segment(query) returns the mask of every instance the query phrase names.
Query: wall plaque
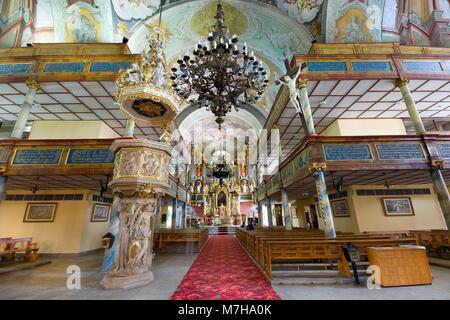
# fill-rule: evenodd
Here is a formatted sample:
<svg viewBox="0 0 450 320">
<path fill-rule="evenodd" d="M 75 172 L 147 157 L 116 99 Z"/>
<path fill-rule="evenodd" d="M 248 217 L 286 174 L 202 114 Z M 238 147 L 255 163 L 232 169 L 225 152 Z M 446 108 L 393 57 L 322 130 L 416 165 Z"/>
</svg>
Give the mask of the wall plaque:
<svg viewBox="0 0 450 320">
<path fill-rule="evenodd" d="M 62 154 L 62 149 L 17 149 L 12 162 L 12 165 L 58 165 Z"/>
<path fill-rule="evenodd" d="M 376 146 L 378 156 L 380 160 L 392 160 L 413 159 L 424 159 L 425 157 L 423 150 L 420 144 L 380 144 Z"/>
<path fill-rule="evenodd" d="M 83 165 L 83 164 L 87 165 L 92 164 L 114 164 L 114 154 L 109 148 L 105 148 L 91 149 L 85 148 L 87 149 L 70 149 L 67 158 L 66 164 L 74 165 L 75 164 Z"/>
<path fill-rule="evenodd" d="M 450 159 L 450 144 L 439 144 L 439 148 L 441 156 L 444 159 Z"/>
<path fill-rule="evenodd" d="M 324 145 L 324 152 L 326 161 L 335 161 L 356 160 L 373 160 L 369 145 Z"/>
</svg>

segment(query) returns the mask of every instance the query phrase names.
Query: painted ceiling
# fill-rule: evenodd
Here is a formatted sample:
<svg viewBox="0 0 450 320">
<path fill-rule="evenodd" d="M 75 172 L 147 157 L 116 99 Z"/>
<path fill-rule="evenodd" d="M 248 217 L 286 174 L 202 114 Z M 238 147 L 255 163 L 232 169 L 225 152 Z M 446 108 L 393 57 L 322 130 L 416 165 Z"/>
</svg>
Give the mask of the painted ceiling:
<svg viewBox="0 0 450 320">
<path fill-rule="evenodd" d="M 320 42 L 358 42 L 399 41 L 405 44 L 449 45 L 432 36 L 439 28 L 441 32 L 450 17 L 450 4 L 447 0 L 264 0 L 224 0 L 227 13 L 227 19 L 232 31 L 254 40 L 256 46 L 265 39 L 273 42 L 276 32 L 281 36 L 276 39 L 279 50 L 268 51 L 276 59 L 284 55 L 290 56 L 293 50 L 298 50 L 299 40 L 307 40 L 310 36 Z M 154 22 L 161 0 L 37 0 L 33 1 L 11 0 L 0 0 L 0 47 L 24 46 L 28 42 L 121 42 L 123 37 L 130 37 L 150 20 Z M 187 38 L 195 36 L 204 36 L 212 18 L 215 0 L 163 0 L 163 17 L 178 40 L 183 34 Z M 174 24 L 172 20 L 178 17 L 179 21 Z M 306 46 L 302 51 L 308 51 Z"/>
</svg>

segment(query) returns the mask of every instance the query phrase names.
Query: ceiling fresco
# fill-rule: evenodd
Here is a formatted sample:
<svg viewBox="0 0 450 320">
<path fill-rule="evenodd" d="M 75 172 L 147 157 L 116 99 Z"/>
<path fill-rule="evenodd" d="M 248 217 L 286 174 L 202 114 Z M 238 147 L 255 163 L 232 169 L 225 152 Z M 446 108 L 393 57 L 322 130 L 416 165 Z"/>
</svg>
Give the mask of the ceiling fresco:
<svg viewBox="0 0 450 320">
<path fill-rule="evenodd" d="M 448 0 L 266 0 L 224 0 L 227 13 L 227 19 L 233 32 L 245 36 L 251 37 L 256 48 L 265 40 L 280 48 L 276 50 L 272 49 L 266 54 L 275 54 L 275 60 L 285 55 L 289 57 L 297 49 L 299 42 L 296 37 L 313 38 L 320 42 L 360 42 L 397 41 L 403 44 L 413 44 L 443 46 L 450 46 L 448 24 L 450 17 L 450 6 Z M 121 42 L 124 36 L 130 38 L 148 20 L 157 17 L 161 0 L 37 0 L 33 1 L 11 0 L 0 0 L 0 47 L 24 46 L 28 43 L 37 42 Z M 163 18 L 176 14 L 168 12 L 180 6 L 187 12 L 175 27 L 184 29 L 176 31 L 192 33 L 202 37 L 211 20 L 215 1 L 193 0 L 163 0 Z M 261 27 L 264 33 L 257 33 Z M 304 46 L 302 53 L 309 48 Z"/>
</svg>

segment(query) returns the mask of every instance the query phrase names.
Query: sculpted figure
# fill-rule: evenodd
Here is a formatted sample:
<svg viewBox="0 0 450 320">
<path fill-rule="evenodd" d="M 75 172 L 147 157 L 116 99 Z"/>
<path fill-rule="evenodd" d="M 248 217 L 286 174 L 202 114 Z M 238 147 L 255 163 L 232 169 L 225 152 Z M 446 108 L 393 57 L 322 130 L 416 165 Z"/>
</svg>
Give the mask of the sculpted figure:
<svg viewBox="0 0 450 320">
<path fill-rule="evenodd" d="M 279 80 L 280 81 L 282 85 L 284 85 L 288 88 L 289 92 L 289 96 L 290 100 L 294 105 L 298 113 L 301 113 L 302 111 L 299 101 L 299 93 L 296 86 L 297 80 L 299 78 L 301 71 L 301 67 L 299 67 L 297 72 L 294 78 L 289 77 L 291 76 L 286 75 Z"/>
</svg>

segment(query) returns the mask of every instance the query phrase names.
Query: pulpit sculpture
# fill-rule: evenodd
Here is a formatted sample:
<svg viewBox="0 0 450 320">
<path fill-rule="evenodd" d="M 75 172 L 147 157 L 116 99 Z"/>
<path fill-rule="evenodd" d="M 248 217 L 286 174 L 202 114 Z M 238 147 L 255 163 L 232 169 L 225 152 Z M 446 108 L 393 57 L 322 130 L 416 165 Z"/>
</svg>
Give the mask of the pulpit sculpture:
<svg viewBox="0 0 450 320">
<path fill-rule="evenodd" d="M 119 227 L 120 231 L 116 248 L 114 265 L 101 281 L 101 286 L 105 289 L 126 289 L 144 285 L 152 281 L 154 277 L 150 269 L 152 261 L 153 236 L 158 200 L 169 188 L 169 174 L 168 169 L 172 152 L 172 148 L 168 144 L 141 139 L 132 140 L 124 139 L 115 141 L 111 147 L 116 156 L 113 179 L 109 185 L 115 195 L 120 199 L 119 210 Z"/>
</svg>

